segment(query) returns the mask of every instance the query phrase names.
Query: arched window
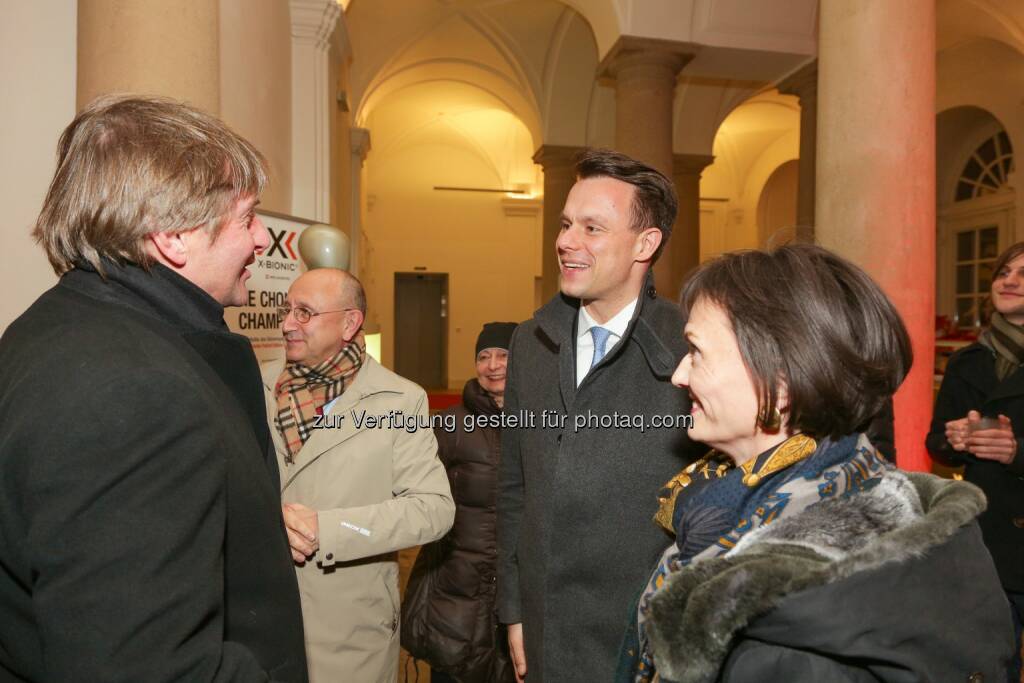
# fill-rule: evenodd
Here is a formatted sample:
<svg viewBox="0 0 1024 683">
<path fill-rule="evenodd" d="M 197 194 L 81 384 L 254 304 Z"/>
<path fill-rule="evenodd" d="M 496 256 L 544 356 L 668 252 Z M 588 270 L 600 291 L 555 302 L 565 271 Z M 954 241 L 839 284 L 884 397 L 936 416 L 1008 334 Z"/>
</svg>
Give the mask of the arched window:
<svg viewBox="0 0 1024 683">
<path fill-rule="evenodd" d="M 1013 150 L 1006 132 L 1001 131 L 979 146 L 965 164 L 957 185 L 955 201 L 963 201 L 998 192 L 1005 188 L 1009 175 L 1013 170 Z"/>
</svg>

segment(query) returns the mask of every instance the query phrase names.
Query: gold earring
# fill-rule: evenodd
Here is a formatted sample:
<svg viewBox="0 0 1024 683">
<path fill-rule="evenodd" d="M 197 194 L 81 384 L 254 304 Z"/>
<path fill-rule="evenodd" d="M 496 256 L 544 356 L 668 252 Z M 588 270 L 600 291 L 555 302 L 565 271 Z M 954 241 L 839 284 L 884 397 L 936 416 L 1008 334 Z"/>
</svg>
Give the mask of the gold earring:
<svg viewBox="0 0 1024 683">
<path fill-rule="evenodd" d="M 762 415 L 760 421 L 763 430 L 769 432 L 777 432 L 781 427 L 782 417 L 778 407 L 774 407 L 770 415 Z"/>
</svg>

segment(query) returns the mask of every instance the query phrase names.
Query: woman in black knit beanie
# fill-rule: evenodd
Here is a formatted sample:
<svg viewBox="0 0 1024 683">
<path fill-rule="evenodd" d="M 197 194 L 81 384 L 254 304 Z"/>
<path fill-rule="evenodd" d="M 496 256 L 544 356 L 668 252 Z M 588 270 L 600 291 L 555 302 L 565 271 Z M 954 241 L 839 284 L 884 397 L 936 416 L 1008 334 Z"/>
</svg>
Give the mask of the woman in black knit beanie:
<svg viewBox="0 0 1024 683">
<path fill-rule="evenodd" d="M 447 410 L 435 431 L 441 458 L 447 470 L 457 511 L 452 531 L 438 541 L 423 547 L 413 567 L 402 608 L 401 645 L 413 656 L 430 663 L 432 683 L 512 683 L 515 679 L 509 659 L 505 627 L 498 623 L 495 609 L 496 517 L 497 476 L 500 458 L 500 430 L 485 418 L 499 416 L 503 407 L 508 350 L 516 324 L 509 322 L 486 323 L 476 342 L 476 377 L 465 384 L 462 403 Z"/>
</svg>

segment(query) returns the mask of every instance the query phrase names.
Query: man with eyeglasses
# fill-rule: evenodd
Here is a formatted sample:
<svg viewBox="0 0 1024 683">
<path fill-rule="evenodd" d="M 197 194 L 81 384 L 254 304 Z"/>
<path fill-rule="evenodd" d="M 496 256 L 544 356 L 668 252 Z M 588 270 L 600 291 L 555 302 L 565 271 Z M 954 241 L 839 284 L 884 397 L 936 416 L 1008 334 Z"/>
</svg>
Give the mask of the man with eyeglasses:
<svg viewBox="0 0 1024 683">
<path fill-rule="evenodd" d="M 437 456 L 437 443 L 430 425 L 425 391 L 383 367 L 367 354 L 362 329 L 367 304 L 361 283 L 349 273 L 334 269 L 315 269 L 300 276 L 290 287 L 286 306 L 279 309 L 286 357 L 264 366 L 264 387 L 267 409 L 281 473 L 283 511 L 300 588 L 311 682 L 396 680 L 399 654 L 399 600 L 397 551 L 436 540 L 447 532 L 454 519 L 454 506 L 445 469 Z"/>
</svg>

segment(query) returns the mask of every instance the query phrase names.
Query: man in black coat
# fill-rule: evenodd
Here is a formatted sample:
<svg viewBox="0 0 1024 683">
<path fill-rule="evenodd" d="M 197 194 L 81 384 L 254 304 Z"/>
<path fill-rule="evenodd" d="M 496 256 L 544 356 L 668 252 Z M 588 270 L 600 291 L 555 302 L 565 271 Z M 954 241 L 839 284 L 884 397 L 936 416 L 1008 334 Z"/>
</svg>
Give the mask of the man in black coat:
<svg viewBox="0 0 1024 683">
<path fill-rule="evenodd" d="M 503 433 L 498 506 L 498 605 L 500 621 L 509 624 L 510 648 L 520 676 L 528 673 L 530 683 L 598 682 L 611 680 L 627 624 L 636 622 L 630 611 L 669 539 L 652 521 L 660 488 L 689 462 L 694 453 L 685 431 L 690 404 L 685 392 L 672 386 L 669 379 L 686 350 L 679 307 L 655 295 L 650 269 L 673 226 L 678 203 L 672 183 L 657 171 L 623 155 L 595 149 L 584 154 L 575 166 L 578 180 L 568 195 L 557 245 L 561 293 L 518 328 L 511 346 L 505 409 L 508 415 L 526 414 L 536 421 L 531 428 L 506 428 Z"/>
<path fill-rule="evenodd" d="M 153 98 L 109 97 L 86 106 L 64 133 L 59 144 L 57 169 L 34 232 L 61 279 L 7 329 L 0 343 L 0 681 L 217 681 L 307 681 L 302 625 L 297 588 L 279 508 L 276 464 L 270 451 L 257 362 L 246 339 L 227 331 L 222 307 L 245 302 L 247 267 L 270 240 L 254 209 L 267 178 L 263 159 L 253 147 L 213 117 L 179 103 Z"/>
</svg>

